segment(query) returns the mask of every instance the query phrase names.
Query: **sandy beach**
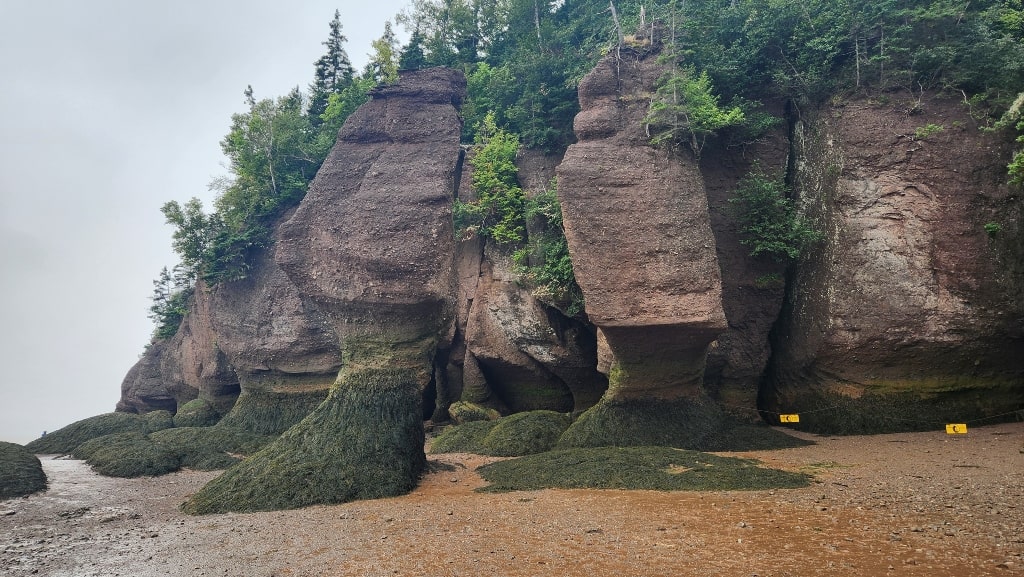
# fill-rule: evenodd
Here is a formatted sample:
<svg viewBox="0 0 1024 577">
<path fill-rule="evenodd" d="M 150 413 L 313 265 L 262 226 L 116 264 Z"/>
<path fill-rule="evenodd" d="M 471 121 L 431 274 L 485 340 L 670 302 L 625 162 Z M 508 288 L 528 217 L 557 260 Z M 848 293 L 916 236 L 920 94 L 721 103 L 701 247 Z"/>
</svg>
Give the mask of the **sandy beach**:
<svg viewBox="0 0 1024 577">
<path fill-rule="evenodd" d="M 473 491 L 485 484 L 473 469 L 494 459 L 472 455 L 431 455 L 432 470 L 413 493 L 397 498 L 279 512 L 192 517 L 180 513 L 177 505 L 218 473 L 185 471 L 157 478 L 119 479 L 97 476 L 82 461 L 42 457 L 51 487 L 46 493 L 0 503 L 0 574 L 11 576 L 231 576 L 246 577 L 347 575 L 356 576 L 707 576 L 917 575 L 970 577 L 1024 575 L 1024 422 L 971 429 L 966 436 L 934 432 L 848 437 L 823 437 L 794 433 L 817 444 L 769 452 L 729 453 L 759 459 L 767 466 L 813 473 L 817 481 L 804 489 L 743 492 L 672 492 L 597 490 L 550 490 L 493 494 Z"/>
</svg>

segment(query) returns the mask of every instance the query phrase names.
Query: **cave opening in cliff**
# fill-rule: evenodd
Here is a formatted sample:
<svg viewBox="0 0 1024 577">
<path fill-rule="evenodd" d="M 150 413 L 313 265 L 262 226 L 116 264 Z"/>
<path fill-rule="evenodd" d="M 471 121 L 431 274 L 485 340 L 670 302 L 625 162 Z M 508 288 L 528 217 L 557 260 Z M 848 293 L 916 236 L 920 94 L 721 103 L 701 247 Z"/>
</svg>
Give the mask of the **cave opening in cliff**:
<svg viewBox="0 0 1024 577">
<path fill-rule="evenodd" d="M 430 381 L 423 391 L 423 398 L 422 402 L 423 414 L 423 421 L 431 420 L 437 407 L 437 387 L 436 376 L 430 379 Z"/>
</svg>

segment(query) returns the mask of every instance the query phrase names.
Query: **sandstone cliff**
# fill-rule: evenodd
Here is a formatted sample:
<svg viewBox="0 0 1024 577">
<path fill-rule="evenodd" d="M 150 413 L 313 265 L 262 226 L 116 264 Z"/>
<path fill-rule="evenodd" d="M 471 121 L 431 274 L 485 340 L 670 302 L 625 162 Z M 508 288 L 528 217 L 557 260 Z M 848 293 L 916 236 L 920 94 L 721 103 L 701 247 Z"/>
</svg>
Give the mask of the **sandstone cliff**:
<svg viewBox="0 0 1024 577">
<path fill-rule="evenodd" d="M 796 268 L 774 342 L 775 355 L 770 384 L 763 392 L 765 408 L 808 413 L 804 426 L 815 430 L 849 432 L 931 428 L 947 422 L 975 421 L 1024 407 L 1024 305 L 1020 272 L 1020 199 L 1006 185 L 1007 144 L 996 135 L 980 132 L 958 99 L 937 97 L 913 107 L 910 101 L 888 105 L 856 100 L 798 118 L 794 128 L 795 179 L 804 206 L 826 232 L 826 241 Z M 994 222 L 1000 232 L 987 234 L 985 224 Z"/>
<path fill-rule="evenodd" d="M 544 189 L 557 170 L 559 197 L 576 278 L 586 297 L 586 315 L 568 317 L 522 284 L 505 252 L 476 236 L 454 237 L 450 203 L 474 198 L 457 116 L 466 83 L 457 72 L 439 69 L 403 73 L 399 84 L 382 87 L 347 122 L 302 205 L 277 228 L 274 247 L 259 256 L 248 279 L 197 289 L 190 311 L 174 338 L 154 343 L 122 383 L 121 411 L 173 410 L 198 397 L 224 416 L 224 423 L 262 433 L 285 433 L 268 449 L 211 484 L 188 505 L 196 512 L 285 507 L 396 494 L 410 489 L 424 466 L 423 421 L 448 421 L 450 405 L 459 400 L 479 408 L 481 417 L 543 408 L 578 415 L 559 445 L 662 444 L 703 449 L 743 448 L 769 442 L 772 431 L 747 426 L 762 417 L 774 423 L 779 413 L 801 413 L 800 427 L 823 432 L 879 432 L 1003 418 L 1024 407 L 1024 254 L 1019 193 L 1005 185 L 1006 142 L 980 131 L 953 99 L 926 99 L 909 111 L 896 95 L 892 104 L 837 100 L 820 109 L 777 108 L 788 124 L 743 147 L 709 145 L 699 162 L 688 150 L 651 146 L 642 122 L 662 66 L 649 46 L 608 54 L 579 85 L 578 141 L 562 157 L 525 152 L 518 158 L 520 182 L 530 195 Z M 826 238 L 797 263 L 750 258 L 731 205 L 736 183 L 756 163 L 784 172 L 802 211 Z M 925 136 L 920 126 L 942 125 Z"/>
</svg>

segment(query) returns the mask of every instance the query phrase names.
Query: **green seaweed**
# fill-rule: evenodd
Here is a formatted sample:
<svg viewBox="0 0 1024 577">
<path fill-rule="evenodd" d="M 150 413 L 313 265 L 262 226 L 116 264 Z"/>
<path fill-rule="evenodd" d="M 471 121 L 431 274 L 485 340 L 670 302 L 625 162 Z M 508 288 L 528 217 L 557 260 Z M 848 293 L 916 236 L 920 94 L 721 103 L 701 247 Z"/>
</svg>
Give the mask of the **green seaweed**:
<svg viewBox="0 0 1024 577">
<path fill-rule="evenodd" d="M 275 392 L 262 390 L 244 390 L 238 398 L 233 408 L 223 418 L 220 423 L 225 426 L 249 431 L 263 435 L 279 435 L 302 420 L 316 409 L 328 395 L 328 390 L 320 390 L 290 393 Z"/>
<path fill-rule="evenodd" d="M 59 429 L 29 443 L 25 447 L 31 452 L 37 454 L 70 454 L 81 444 L 92 439 L 115 433 L 126 432 L 137 432 L 143 434 L 149 432 L 149 425 L 144 417 L 134 414 L 116 412 L 103 414 L 81 420 Z"/>
<path fill-rule="evenodd" d="M 199 398 L 190 401 L 179 407 L 173 418 L 174 427 L 207 427 L 215 425 L 220 419 L 220 415 L 213 406 L 203 399 Z"/>
<path fill-rule="evenodd" d="M 72 453 L 75 458 L 84 459 L 97 473 L 108 476 L 129 478 L 133 477 L 162 475 L 180 469 L 180 459 L 173 451 L 152 441 L 142 433 L 133 431 L 112 434 L 94 438 L 78 446 Z"/>
<path fill-rule="evenodd" d="M 806 487 L 812 479 L 810 475 L 765 468 L 753 460 L 719 456 L 693 451 L 663 447 L 601 447 L 595 448 L 558 450 L 489 464 L 476 469 L 490 484 L 481 491 L 494 492 L 556 488 L 573 489 L 688 490 L 697 491 L 740 490 L 756 490 Z"/>
<path fill-rule="evenodd" d="M 399 495 L 412 490 L 426 465 L 422 416 L 422 386 L 430 377 L 421 371 L 398 367 L 345 369 L 339 384 L 316 410 L 259 452 L 231 468 L 197 492 L 182 508 L 191 514 L 262 511 L 297 508 L 315 504 L 329 504 Z"/>
<path fill-rule="evenodd" d="M 4 500 L 28 495 L 47 489 L 47 478 L 42 468 L 40 460 L 26 448 L 17 444 L 5 442 L 0 442 L 0 500 Z"/>
<path fill-rule="evenodd" d="M 484 454 L 495 456 L 520 456 L 548 451 L 554 448 L 560 437 L 570 425 L 570 418 L 565 414 L 552 411 L 530 411 L 509 416 L 499 420 L 482 440 Z"/>
</svg>

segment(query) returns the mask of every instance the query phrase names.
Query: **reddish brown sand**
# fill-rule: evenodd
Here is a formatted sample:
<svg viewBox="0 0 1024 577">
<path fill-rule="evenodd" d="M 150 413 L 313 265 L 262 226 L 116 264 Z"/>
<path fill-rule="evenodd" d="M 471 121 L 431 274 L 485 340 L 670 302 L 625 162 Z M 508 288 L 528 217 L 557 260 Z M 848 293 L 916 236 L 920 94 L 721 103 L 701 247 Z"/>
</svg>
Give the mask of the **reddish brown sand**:
<svg viewBox="0 0 1024 577">
<path fill-rule="evenodd" d="M 183 472 L 163 477 L 129 480 L 98 477 L 79 461 L 45 459 L 52 486 L 45 494 L 0 503 L 0 574 L 7 576 L 230 576 L 249 577 L 345 575 L 362 576 L 750 576 L 877 575 L 966 577 L 1024 575 L 1024 422 L 972 429 L 968 435 L 952 437 L 940 432 L 833 438 L 809 436 L 817 445 L 780 451 L 745 453 L 771 466 L 814 473 L 817 481 L 807 489 L 745 492 L 684 492 L 553 490 L 495 494 L 473 492 L 484 483 L 472 470 L 489 459 L 470 455 L 431 456 L 432 461 L 456 465 L 456 470 L 429 473 L 414 493 L 398 498 L 280 512 L 192 517 L 181 514 L 176 505 L 217 473 Z"/>
</svg>

